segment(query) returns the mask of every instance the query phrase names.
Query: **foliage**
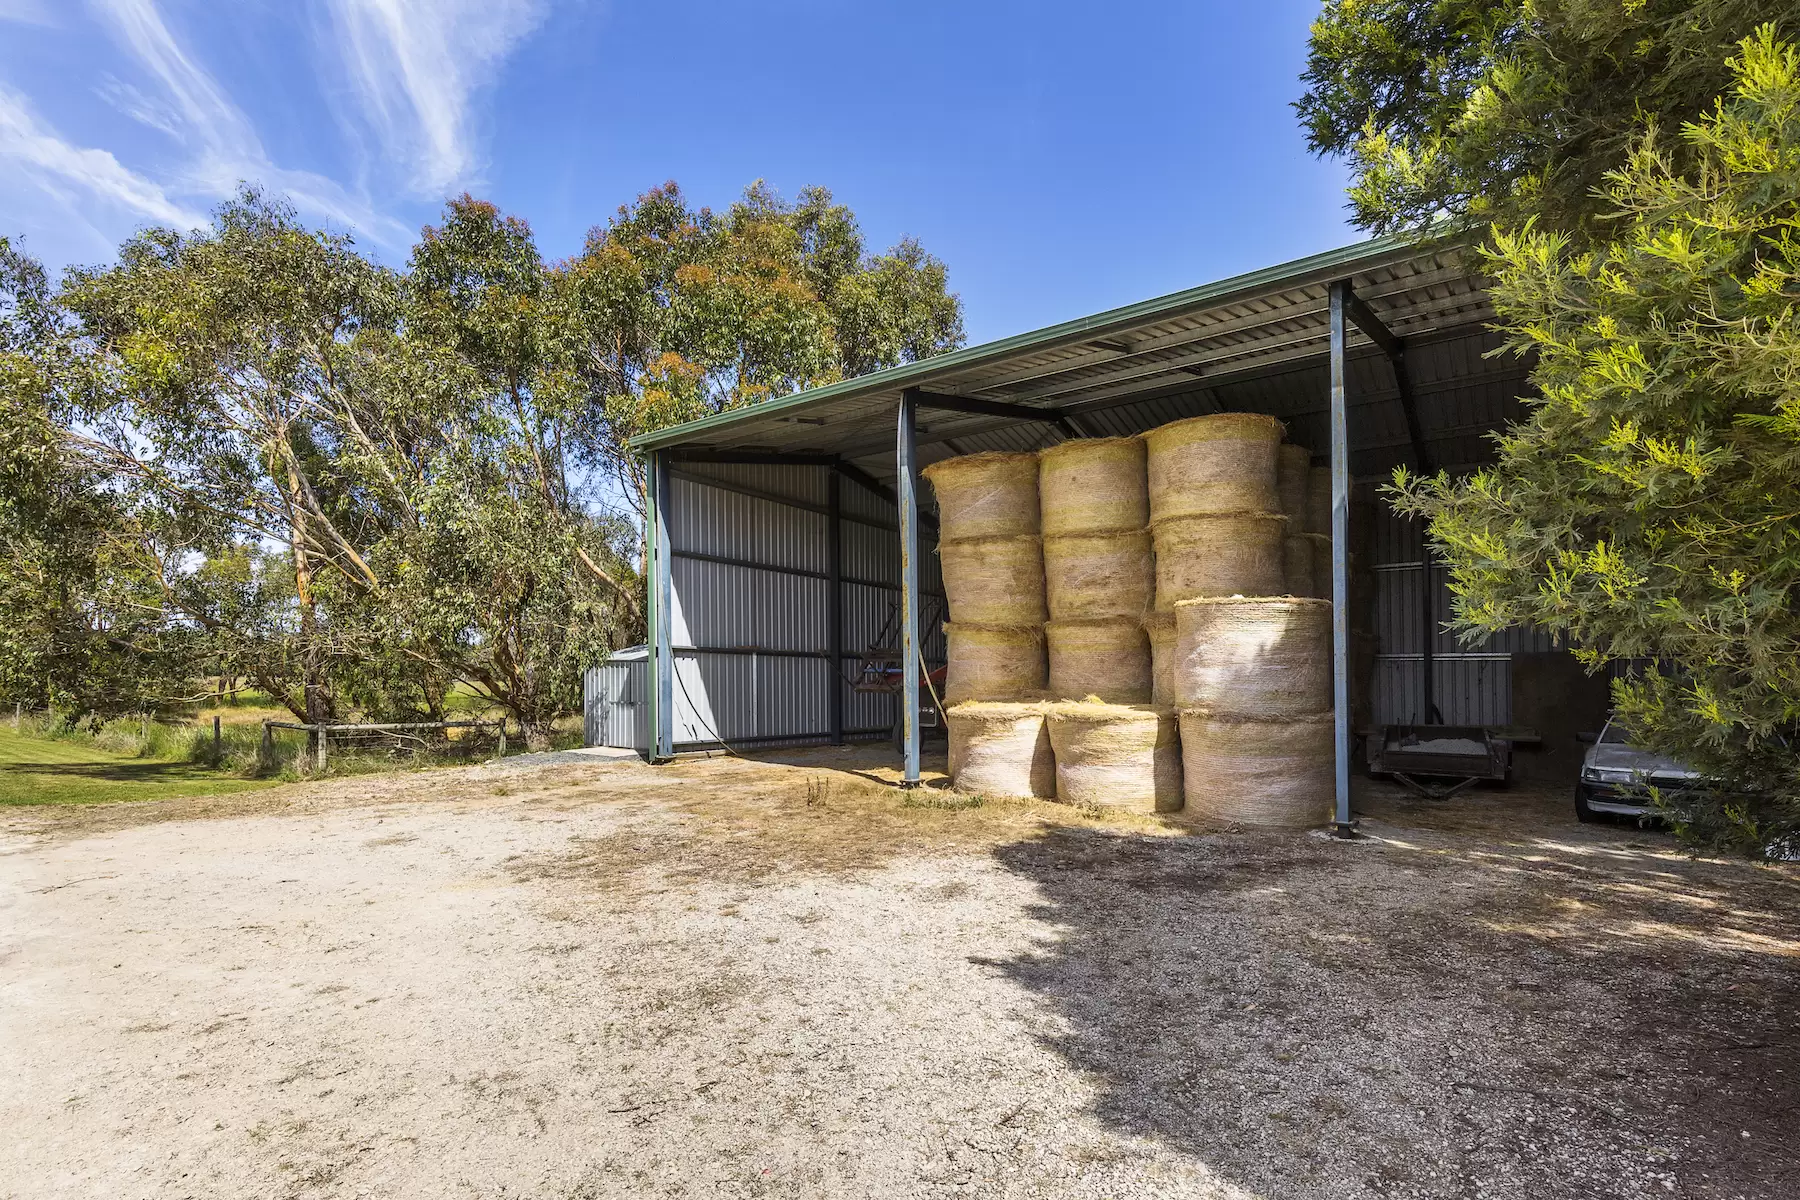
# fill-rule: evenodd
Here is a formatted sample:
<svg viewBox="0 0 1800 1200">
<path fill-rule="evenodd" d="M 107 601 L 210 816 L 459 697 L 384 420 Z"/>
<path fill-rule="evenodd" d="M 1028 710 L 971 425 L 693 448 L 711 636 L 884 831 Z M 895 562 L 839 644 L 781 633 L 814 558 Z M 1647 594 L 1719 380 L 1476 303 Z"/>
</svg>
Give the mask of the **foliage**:
<svg viewBox="0 0 1800 1200">
<path fill-rule="evenodd" d="M 822 188 L 808 188 L 791 204 L 758 183 L 724 214 L 692 206 L 674 183 L 649 191 L 589 234 L 583 253 L 556 273 L 557 300 L 568 318 L 564 351 L 597 408 L 589 461 L 610 473 L 641 518 L 644 508 L 645 474 L 627 442 L 639 434 L 853 375 L 942 353 L 963 343 L 960 300 L 946 290 L 945 266 L 909 238 L 882 255 L 868 255 L 853 214 Z"/>
<path fill-rule="evenodd" d="M 127 536 L 140 518 L 124 497 L 101 486 L 102 479 L 65 452 L 62 430 L 94 382 L 78 338 L 40 266 L 0 238 L 0 699 L 29 707 L 54 707 L 100 719 L 117 714 L 165 708 L 191 687 L 191 636 L 163 619 L 153 583 L 138 568 Z"/>
<path fill-rule="evenodd" d="M 289 206 L 248 187 L 200 231 L 144 230 L 109 265 L 71 271 L 57 290 L 37 265 L 0 241 L 0 696 L 100 726 L 120 713 L 177 708 L 200 697 L 203 677 L 242 678 L 302 720 L 442 718 L 459 685 L 516 718 L 533 748 L 551 745 L 556 719 L 579 707 L 582 669 L 642 634 L 642 581 L 631 562 L 641 544 L 606 475 L 641 506 L 641 476 L 625 442 L 635 433 L 960 344 L 960 307 L 938 262 L 909 240 L 883 255 L 867 255 L 853 215 L 817 188 L 790 205 L 758 184 L 724 215 L 691 207 L 672 184 L 626 208 L 569 264 L 546 265 L 527 224 L 467 195 L 451 200 L 400 271 L 375 265 L 347 237 L 304 227 Z"/>
<path fill-rule="evenodd" d="M 1698 805 L 1680 816 L 1693 838 L 1759 847 L 1800 830 L 1800 54 L 1767 27 L 1744 41 L 1728 65 L 1733 85 L 1711 114 L 1683 128 L 1679 149 L 1652 133 L 1641 138 L 1622 167 L 1607 174 L 1603 195 L 1615 235 L 1590 249 L 1579 249 L 1568 234 L 1529 223 L 1517 233 L 1496 233 L 1489 259 L 1499 320 L 1514 351 L 1537 355 L 1534 379 L 1542 394 L 1527 420 L 1500 437 L 1498 462 L 1463 479 L 1398 477 L 1397 507 L 1425 517 L 1451 568 L 1457 625 L 1471 635 L 1529 623 L 1568 634 L 1587 663 L 1660 659 L 1676 670 L 1626 681 L 1617 690 L 1623 716 L 1637 738 L 1764 797 Z"/>
<path fill-rule="evenodd" d="M 1380 232 L 1426 226 L 1442 215 L 1476 227 L 1492 220 L 1511 227 L 1535 216 L 1541 227 L 1584 234 L 1600 216 L 1598 196 L 1609 172 L 1624 167 L 1646 125 L 1670 130 L 1704 115 L 1729 81 L 1722 62 L 1729 48 L 1765 22 L 1790 36 L 1800 33 L 1800 16 L 1788 0 L 1328 0 L 1312 29 L 1305 95 L 1296 105 L 1315 153 L 1348 156 L 1353 170 L 1351 206 L 1356 224 Z M 1669 146 L 1675 169 L 1689 167 L 1686 147 Z"/>
</svg>

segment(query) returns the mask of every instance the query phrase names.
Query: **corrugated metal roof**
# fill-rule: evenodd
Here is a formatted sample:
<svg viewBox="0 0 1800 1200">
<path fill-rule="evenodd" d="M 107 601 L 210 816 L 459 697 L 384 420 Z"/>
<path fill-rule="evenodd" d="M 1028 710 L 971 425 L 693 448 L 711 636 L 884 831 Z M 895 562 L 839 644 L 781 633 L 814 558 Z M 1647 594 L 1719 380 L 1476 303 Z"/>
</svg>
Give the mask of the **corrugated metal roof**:
<svg viewBox="0 0 1800 1200">
<path fill-rule="evenodd" d="M 1466 246 L 1388 238 L 1364 243 L 644 435 L 632 443 L 639 449 L 672 448 L 835 455 L 882 476 L 891 475 L 893 413 L 904 388 L 1019 405 L 1072 416 L 1086 434 L 1132 432 L 1215 408 L 1270 411 L 1285 419 L 1323 413 L 1329 283 L 1344 278 L 1394 333 L 1408 341 L 1408 359 L 1423 410 L 1443 408 L 1451 391 L 1474 387 L 1483 413 L 1499 411 L 1485 391 L 1516 389 L 1524 371 L 1516 361 L 1487 360 L 1481 327 L 1492 312 Z M 919 438 L 922 460 L 992 448 L 1028 448 L 1057 440 L 1051 425 L 929 408 L 920 415 Z M 1355 327 L 1350 329 L 1353 405 L 1384 404 L 1394 412 L 1363 416 L 1381 451 L 1405 437 L 1390 370 Z M 1463 419 L 1423 417 L 1428 428 L 1465 426 Z M 1375 454 L 1366 469 L 1390 466 Z M 1311 440 L 1296 426 L 1296 440 Z"/>
</svg>

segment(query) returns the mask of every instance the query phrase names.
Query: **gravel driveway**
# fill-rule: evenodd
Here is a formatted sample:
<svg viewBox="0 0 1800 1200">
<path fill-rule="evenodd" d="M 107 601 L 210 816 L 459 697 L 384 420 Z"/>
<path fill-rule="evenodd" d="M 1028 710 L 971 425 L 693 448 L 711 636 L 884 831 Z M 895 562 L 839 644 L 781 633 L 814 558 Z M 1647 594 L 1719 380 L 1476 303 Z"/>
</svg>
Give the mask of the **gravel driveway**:
<svg viewBox="0 0 1800 1200">
<path fill-rule="evenodd" d="M 1146 821 L 1109 821 L 1043 803 L 960 807 L 942 790 L 904 805 L 875 752 L 822 750 L 771 761 L 708 760 L 660 768 L 586 761 L 331 781 L 234 796 L 8 816 L 0 844 L 0 1197 L 1222 1197 L 1792 1197 L 1800 1194 L 1800 877 L 1791 869 L 1686 859 L 1659 833 L 1575 825 L 1563 793 L 1476 792 L 1436 806 L 1376 789 L 1362 799 L 1370 841 L 1230 832 L 1188 837 Z"/>
</svg>

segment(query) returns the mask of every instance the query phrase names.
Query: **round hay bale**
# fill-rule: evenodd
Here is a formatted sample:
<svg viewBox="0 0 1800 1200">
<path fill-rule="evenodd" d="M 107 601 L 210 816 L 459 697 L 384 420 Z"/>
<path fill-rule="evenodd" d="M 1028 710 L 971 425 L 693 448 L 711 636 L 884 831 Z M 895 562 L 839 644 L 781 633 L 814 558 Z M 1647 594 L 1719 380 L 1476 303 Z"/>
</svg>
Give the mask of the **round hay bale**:
<svg viewBox="0 0 1800 1200">
<path fill-rule="evenodd" d="M 1314 546 L 1308 535 L 1290 532 L 1283 538 L 1284 571 L 1284 593 L 1291 596 L 1304 597 L 1315 596 L 1314 583 Z"/>
<path fill-rule="evenodd" d="M 1182 805 L 1182 771 L 1177 713 L 1169 709 L 1089 703 L 1061 703 L 1049 707 L 1049 731 L 1055 759 L 1057 799 L 1068 803 L 1122 808 L 1145 813 L 1178 811 Z"/>
<path fill-rule="evenodd" d="M 1300 717 L 1328 710 L 1332 706 L 1331 605 L 1317 598 L 1216 598 L 1181 601 L 1175 607 L 1177 634 L 1174 674 L 1177 702 L 1183 707 L 1202 708 L 1235 716 L 1274 718 Z"/>
<path fill-rule="evenodd" d="M 1276 510 L 1276 458 L 1283 427 L 1275 418 L 1258 414 L 1222 413 L 1174 422 L 1145 433 L 1150 517 L 1153 524 L 1180 516 Z"/>
<path fill-rule="evenodd" d="M 1303 532 L 1327 535 L 1331 532 L 1332 495 L 1332 474 L 1330 466 L 1316 466 L 1309 469 Z"/>
<path fill-rule="evenodd" d="M 1045 628 L 1049 653 L 1049 691 L 1052 696 L 1065 699 L 1077 699 L 1094 696 L 1105 702 L 1119 704 L 1143 704 L 1149 702 L 1153 685 L 1148 637 L 1136 618 L 1087 621 L 1051 622 Z"/>
<path fill-rule="evenodd" d="M 1145 615 L 1141 622 L 1149 638 L 1152 661 L 1152 685 L 1151 704 L 1159 706 L 1172 706 L 1176 704 L 1174 673 L 1176 650 L 1176 620 L 1173 612 L 1154 611 Z"/>
<path fill-rule="evenodd" d="M 1056 771 L 1043 702 L 1035 703 L 966 703 L 950 707 L 946 712 L 949 742 L 949 771 L 955 790 L 988 797 L 1053 798 L 1056 793 Z"/>
<path fill-rule="evenodd" d="M 1170 612 L 1177 601 L 1208 596 L 1248 595 L 1262 596 L 1282 594 L 1284 583 L 1283 535 L 1287 518 L 1273 513 L 1255 512 L 1177 518 L 1154 525 L 1156 609 Z"/>
<path fill-rule="evenodd" d="M 1330 818 L 1334 797 L 1334 728 L 1332 714 L 1264 721 L 1197 710 L 1184 710 L 1179 717 L 1184 780 L 1184 819 L 1255 826 L 1302 828 L 1322 824 Z"/>
<path fill-rule="evenodd" d="M 1107 533 L 1048 537 L 1043 538 L 1043 566 L 1049 619 L 1054 621 L 1120 618 L 1136 619 L 1151 608 L 1154 583 L 1150 533 L 1143 529 Z"/>
<path fill-rule="evenodd" d="M 1046 619 L 1044 570 L 1041 541 L 1036 535 L 940 542 L 938 550 L 951 620 L 973 624 L 1014 626 L 1040 624 Z"/>
<path fill-rule="evenodd" d="M 944 625 L 947 645 L 947 671 L 944 694 L 946 705 L 974 701 L 1020 701 L 1040 696 L 1045 685 L 1045 648 L 1042 626 L 984 626 L 957 622 Z"/>
<path fill-rule="evenodd" d="M 1305 518 L 1310 475 L 1311 453 L 1307 448 L 1283 442 L 1277 449 L 1277 475 L 1276 482 L 1279 510 L 1291 520 L 1291 528 L 1299 528 Z"/>
<path fill-rule="evenodd" d="M 1033 535 L 1040 533 L 1037 454 L 1033 453 L 987 452 L 939 461 L 924 468 L 921 473 L 931 484 L 938 503 L 941 541 Z"/>
<path fill-rule="evenodd" d="M 1038 487 L 1042 532 L 1045 537 L 1143 529 L 1150 521 L 1145 468 L 1146 448 L 1142 438 L 1075 438 L 1040 452 Z"/>
</svg>

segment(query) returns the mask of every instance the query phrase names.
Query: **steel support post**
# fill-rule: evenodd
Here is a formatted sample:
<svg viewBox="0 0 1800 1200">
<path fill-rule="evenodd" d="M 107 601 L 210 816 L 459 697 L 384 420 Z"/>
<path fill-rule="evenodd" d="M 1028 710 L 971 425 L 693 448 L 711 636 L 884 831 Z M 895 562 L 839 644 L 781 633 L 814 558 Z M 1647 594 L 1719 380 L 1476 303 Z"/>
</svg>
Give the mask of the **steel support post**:
<svg viewBox="0 0 1800 1200">
<path fill-rule="evenodd" d="M 1335 736 L 1335 782 L 1334 835 L 1355 837 L 1350 806 L 1351 723 L 1350 674 L 1349 581 L 1348 564 L 1350 479 L 1347 414 L 1346 309 L 1351 293 L 1347 280 L 1330 285 L 1330 414 L 1332 501 L 1331 508 L 1333 669 Z"/>
<path fill-rule="evenodd" d="M 841 476 L 836 466 L 828 467 L 827 508 L 827 550 L 826 613 L 828 669 L 827 685 L 830 690 L 826 701 L 831 745 L 844 745 L 845 685 L 843 681 Z"/>
<path fill-rule="evenodd" d="M 647 517 L 647 550 L 649 573 L 651 654 L 650 707 L 650 760 L 654 763 L 673 759 L 674 673 L 671 569 L 672 561 L 668 531 L 669 465 L 665 452 L 653 451 L 650 456 L 650 481 Z"/>
<path fill-rule="evenodd" d="M 919 682 L 922 664 L 920 640 L 920 610 L 916 430 L 917 397 L 911 390 L 903 392 L 899 407 L 896 446 L 897 499 L 901 561 L 901 628 L 904 681 L 900 699 L 903 760 L 902 788 L 918 787 L 920 780 Z"/>
</svg>

